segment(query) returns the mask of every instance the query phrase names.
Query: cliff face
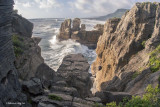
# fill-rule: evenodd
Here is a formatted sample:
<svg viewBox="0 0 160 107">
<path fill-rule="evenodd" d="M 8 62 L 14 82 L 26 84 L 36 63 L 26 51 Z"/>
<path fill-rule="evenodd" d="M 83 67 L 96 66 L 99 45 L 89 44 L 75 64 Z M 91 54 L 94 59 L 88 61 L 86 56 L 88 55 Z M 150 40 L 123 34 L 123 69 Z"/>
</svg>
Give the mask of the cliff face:
<svg viewBox="0 0 160 107">
<path fill-rule="evenodd" d="M 7 102 L 23 102 L 25 103 L 26 99 L 27 100 L 25 95 L 21 93 L 21 88 L 20 84 L 18 80 L 17 74 L 17 70 L 15 68 L 14 63 L 15 59 L 13 47 L 11 39 L 12 33 L 11 21 L 12 17 L 13 5 L 13 0 L 0 0 L 0 106 L 3 107 L 7 105 Z"/>
<path fill-rule="evenodd" d="M 81 24 L 80 18 L 79 20 L 79 18 L 75 18 L 73 21 L 73 24 L 71 20 L 72 19 L 68 19 L 64 21 L 61 25 L 61 27 L 58 35 L 57 36 L 60 41 L 63 40 L 72 39 L 76 41 L 89 47 L 90 48 L 94 48 L 95 50 L 97 42 L 100 35 L 102 35 L 103 31 L 104 30 L 102 30 L 104 26 L 99 24 L 96 27 L 95 25 L 96 30 L 88 31 L 86 31 L 86 29 L 85 24 Z M 73 26 L 72 28 L 71 26 L 71 22 Z M 80 26 L 81 25 L 81 28 Z"/>
<path fill-rule="evenodd" d="M 16 13 L 13 13 L 12 22 L 12 38 L 14 50 L 15 56 L 16 54 L 15 66 L 18 72 L 18 75 L 20 79 L 24 80 L 28 80 L 32 77 L 35 77 L 36 71 L 37 73 L 37 69 L 43 62 L 44 64 L 44 60 L 41 55 L 41 50 L 38 44 L 41 40 L 40 38 L 36 37 L 32 37 L 33 24 L 26 19 Z"/>
<path fill-rule="evenodd" d="M 147 68 L 148 63 L 149 59 L 149 53 L 158 45 L 160 40 L 158 38 L 160 37 L 159 32 L 159 18 L 160 10 L 159 3 L 138 3 L 128 12 L 126 12 L 124 16 L 120 19 L 115 18 L 107 20 L 105 24 L 104 31 L 103 35 L 99 38 L 96 51 L 97 55 L 96 61 L 92 64 L 92 73 L 97 76 L 96 77 L 95 81 L 97 85 L 97 89 L 100 90 L 125 91 L 128 83 L 133 80 L 132 76 L 137 72 L 142 73 L 140 72 Z M 132 83 L 133 87 L 135 86 Z M 131 92 L 129 91 L 131 90 L 126 90 L 127 91 Z"/>
</svg>

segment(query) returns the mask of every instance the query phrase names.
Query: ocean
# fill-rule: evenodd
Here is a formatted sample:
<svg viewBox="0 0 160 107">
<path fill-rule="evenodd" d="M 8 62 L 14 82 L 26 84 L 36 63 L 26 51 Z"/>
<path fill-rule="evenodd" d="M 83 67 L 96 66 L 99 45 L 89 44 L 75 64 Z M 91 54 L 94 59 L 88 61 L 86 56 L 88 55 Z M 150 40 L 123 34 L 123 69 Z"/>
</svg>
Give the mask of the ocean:
<svg viewBox="0 0 160 107">
<path fill-rule="evenodd" d="M 43 57 L 46 64 L 50 66 L 50 67 L 56 71 L 58 71 L 57 70 L 61 64 L 64 57 L 69 54 L 73 54 L 82 53 L 86 59 L 87 59 L 89 64 L 91 65 L 95 59 L 96 58 L 96 54 L 95 50 L 91 49 L 88 49 L 88 47 L 81 44 L 73 40 L 68 40 L 59 42 L 56 37 L 56 36 L 59 32 L 59 30 L 61 23 L 66 19 L 59 19 L 50 18 L 46 19 L 30 19 L 30 20 L 34 25 L 33 33 L 33 37 L 38 37 L 42 38 L 41 42 L 39 44 L 40 48 L 41 46 L 41 51 L 42 57 Z M 97 24 L 102 24 L 106 23 L 103 21 L 91 20 L 85 19 L 81 19 L 81 24 L 86 24 L 86 30 L 93 30 L 93 27 Z M 90 70 L 89 71 L 90 73 Z"/>
</svg>

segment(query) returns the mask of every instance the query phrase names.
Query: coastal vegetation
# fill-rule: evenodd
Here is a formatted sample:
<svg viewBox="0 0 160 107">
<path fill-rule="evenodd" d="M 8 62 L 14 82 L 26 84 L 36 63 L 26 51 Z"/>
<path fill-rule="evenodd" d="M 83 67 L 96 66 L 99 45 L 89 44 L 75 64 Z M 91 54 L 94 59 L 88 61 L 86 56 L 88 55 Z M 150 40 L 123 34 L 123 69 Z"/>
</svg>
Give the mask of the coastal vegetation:
<svg viewBox="0 0 160 107">
<path fill-rule="evenodd" d="M 157 47 L 157 48 L 150 53 L 149 65 L 151 69 L 152 72 L 155 72 L 159 70 L 160 68 L 160 45 L 158 46 Z"/>
<path fill-rule="evenodd" d="M 52 95 L 48 95 L 48 98 L 52 100 L 61 101 L 63 100 L 63 98 L 53 94 Z"/>
<path fill-rule="evenodd" d="M 128 100 L 129 99 L 124 99 L 122 103 L 118 103 L 120 104 L 116 105 L 116 102 L 113 102 L 106 104 L 106 107 L 158 107 L 160 104 L 160 97 L 159 99 L 160 90 L 158 86 L 158 85 L 154 88 L 153 89 L 152 85 L 148 85 L 146 89 L 145 88 L 145 93 L 141 99 L 141 96 L 132 96 L 132 99 Z"/>
<path fill-rule="evenodd" d="M 15 56 L 17 57 L 21 55 L 22 53 L 23 55 L 24 49 L 23 51 L 24 46 L 23 42 L 23 38 L 15 34 L 12 36 L 12 39 L 13 45 Z"/>
</svg>

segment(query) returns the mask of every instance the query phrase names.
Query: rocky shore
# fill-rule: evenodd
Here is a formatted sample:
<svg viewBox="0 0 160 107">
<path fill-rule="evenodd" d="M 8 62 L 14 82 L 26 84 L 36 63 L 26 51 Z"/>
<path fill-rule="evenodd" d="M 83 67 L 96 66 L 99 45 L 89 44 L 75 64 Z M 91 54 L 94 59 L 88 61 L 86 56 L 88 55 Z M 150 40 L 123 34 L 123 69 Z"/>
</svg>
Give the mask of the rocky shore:
<svg viewBox="0 0 160 107">
<path fill-rule="evenodd" d="M 105 25 L 96 25 L 94 31 L 86 31 L 84 23 L 80 26 L 81 20 L 76 17 L 71 23 L 71 19 L 67 19 L 62 23 L 58 37 L 59 40 L 73 39 L 91 48 L 96 48 L 97 57 L 95 61 L 92 65 L 92 75 L 88 71 L 90 66 L 85 58 L 82 54 L 71 54 L 64 57 L 62 63 L 57 71 L 55 71 L 45 64 L 41 54 L 41 49 L 38 45 L 41 39 L 37 37 L 32 37 L 33 24 L 13 11 L 13 0 L 0 0 L 0 6 L 0 107 L 99 107 L 104 106 L 108 103 L 113 102 L 117 104 L 121 103 L 126 97 L 129 101 L 133 95 L 138 95 L 142 96 L 145 92 L 145 88 L 150 84 L 155 87 L 158 84 L 160 84 L 160 71 L 159 56 L 160 49 L 159 44 L 160 42 L 159 35 L 160 27 L 159 23 L 160 13 L 160 3 L 138 3 L 129 11 L 124 14 L 122 18 L 113 18 L 106 21 Z M 89 78 L 93 75 L 95 76 L 96 87 L 98 91 L 94 94 L 91 93 L 91 89 L 93 85 L 91 78 Z M 72 22 L 73 27 L 70 26 Z"/>
</svg>

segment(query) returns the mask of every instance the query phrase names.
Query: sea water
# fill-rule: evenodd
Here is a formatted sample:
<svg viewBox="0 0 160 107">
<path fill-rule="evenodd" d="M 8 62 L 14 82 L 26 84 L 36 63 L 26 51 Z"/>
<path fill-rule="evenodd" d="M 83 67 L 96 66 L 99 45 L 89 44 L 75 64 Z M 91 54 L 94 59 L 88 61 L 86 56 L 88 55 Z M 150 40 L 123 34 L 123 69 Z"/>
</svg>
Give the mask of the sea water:
<svg viewBox="0 0 160 107">
<path fill-rule="evenodd" d="M 91 65 L 95 59 L 96 58 L 96 54 L 95 50 L 91 49 L 90 49 L 86 46 L 74 41 L 75 40 L 69 40 L 61 41 L 61 42 L 57 40 L 56 36 L 59 32 L 59 30 L 61 23 L 66 19 L 56 19 L 52 18 L 54 19 L 30 19 L 30 20 L 34 25 L 33 33 L 33 37 L 38 37 L 42 38 L 41 42 L 39 44 L 40 48 L 41 46 L 41 51 L 42 57 L 43 57 L 46 64 L 50 66 L 50 67 L 56 71 L 58 71 L 57 70 L 61 64 L 64 57 L 69 54 L 73 54 L 82 53 L 86 59 L 87 59 L 89 64 Z M 93 27 L 97 24 L 104 24 L 104 22 L 103 21 L 89 20 L 85 19 L 81 19 L 81 23 L 84 24 L 86 24 L 86 30 L 93 30 Z M 90 70 L 89 71 L 90 73 Z"/>
</svg>

